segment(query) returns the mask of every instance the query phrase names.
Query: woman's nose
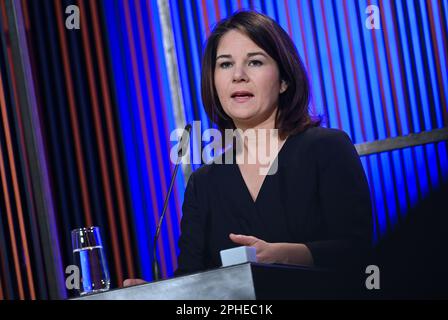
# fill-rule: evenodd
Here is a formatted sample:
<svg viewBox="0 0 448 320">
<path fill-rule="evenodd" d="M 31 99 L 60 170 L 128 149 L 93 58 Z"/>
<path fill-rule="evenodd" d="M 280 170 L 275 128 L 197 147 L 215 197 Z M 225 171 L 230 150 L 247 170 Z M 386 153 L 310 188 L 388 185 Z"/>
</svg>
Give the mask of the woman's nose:
<svg viewBox="0 0 448 320">
<path fill-rule="evenodd" d="M 233 76 L 233 81 L 236 82 L 247 81 L 248 79 L 247 75 L 244 69 L 244 67 L 240 66 L 235 66 Z"/>
</svg>

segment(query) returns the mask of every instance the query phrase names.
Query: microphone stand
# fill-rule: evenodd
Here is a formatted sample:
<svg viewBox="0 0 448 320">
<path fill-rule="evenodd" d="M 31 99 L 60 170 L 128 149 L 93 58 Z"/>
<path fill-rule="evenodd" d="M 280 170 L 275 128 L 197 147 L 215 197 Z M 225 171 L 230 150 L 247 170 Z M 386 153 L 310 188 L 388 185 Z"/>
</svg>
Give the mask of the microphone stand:
<svg viewBox="0 0 448 320">
<path fill-rule="evenodd" d="M 159 265 L 157 257 L 157 243 L 162 223 L 168 206 L 169 198 L 173 188 L 175 179 L 184 151 L 188 145 L 189 138 L 192 126 L 189 123 L 185 128 L 179 143 L 178 156 L 177 160 L 171 180 L 167 195 L 165 199 L 162 213 L 157 226 L 156 231 L 154 238 L 153 251 L 153 256 L 152 273 L 154 281 L 159 281 L 161 277 Z"/>
</svg>

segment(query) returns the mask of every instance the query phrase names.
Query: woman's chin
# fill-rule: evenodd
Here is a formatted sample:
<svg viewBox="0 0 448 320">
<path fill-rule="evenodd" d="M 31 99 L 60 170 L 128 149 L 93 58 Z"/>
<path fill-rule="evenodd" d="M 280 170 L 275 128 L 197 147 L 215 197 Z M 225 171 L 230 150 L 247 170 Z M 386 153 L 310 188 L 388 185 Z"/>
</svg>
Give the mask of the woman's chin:
<svg viewBox="0 0 448 320">
<path fill-rule="evenodd" d="M 252 110 L 248 108 L 244 109 L 243 108 L 240 108 L 232 110 L 234 112 L 227 112 L 227 113 L 233 120 L 238 122 L 242 122 L 246 123 L 247 122 L 251 122 L 251 121 L 256 115 L 253 109 Z"/>
<path fill-rule="evenodd" d="M 244 129 L 256 127 L 257 123 L 257 121 L 253 118 L 255 117 L 233 117 L 233 121 L 236 127 L 239 128 L 246 128 Z"/>
</svg>

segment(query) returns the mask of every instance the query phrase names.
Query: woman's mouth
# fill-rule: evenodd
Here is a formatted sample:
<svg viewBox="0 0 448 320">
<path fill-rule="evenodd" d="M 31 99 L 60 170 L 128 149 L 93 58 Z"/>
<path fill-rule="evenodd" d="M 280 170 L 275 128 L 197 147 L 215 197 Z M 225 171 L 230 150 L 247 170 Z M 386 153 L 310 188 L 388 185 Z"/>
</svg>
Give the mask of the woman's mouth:
<svg viewBox="0 0 448 320">
<path fill-rule="evenodd" d="M 243 103 L 249 101 L 250 99 L 254 97 L 255 96 L 251 93 L 247 91 L 237 91 L 232 94 L 231 97 L 235 102 L 239 103 Z"/>
</svg>

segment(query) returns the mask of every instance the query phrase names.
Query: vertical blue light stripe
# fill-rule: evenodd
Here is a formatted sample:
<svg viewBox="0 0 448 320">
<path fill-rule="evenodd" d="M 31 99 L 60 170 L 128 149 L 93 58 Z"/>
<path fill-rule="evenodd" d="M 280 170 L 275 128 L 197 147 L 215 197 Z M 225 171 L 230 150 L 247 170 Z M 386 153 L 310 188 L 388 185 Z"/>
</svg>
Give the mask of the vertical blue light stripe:
<svg viewBox="0 0 448 320">
<path fill-rule="evenodd" d="M 407 40 L 406 31 L 406 22 L 403 15 L 403 8 L 400 1 L 396 2 L 398 22 L 401 42 L 402 42 L 403 49 L 404 63 L 407 83 L 408 85 L 408 90 L 411 94 L 415 94 L 414 81 L 412 75 L 411 68 L 411 64 L 409 54 L 409 45 Z M 421 131 L 420 125 L 418 119 L 417 107 L 416 102 L 416 95 L 410 97 L 411 111 L 414 128 L 414 132 L 416 133 Z"/>
<path fill-rule="evenodd" d="M 278 22 L 281 27 L 288 33 L 288 29 L 287 14 L 289 14 L 290 10 L 287 9 L 284 5 L 284 1 L 282 0 L 281 1 L 277 1 L 276 5 L 277 5 L 278 16 L 279 20 Z M 300 30 L 296 29 L 294 30 L 297 32 Z"/>
<path fill-rule="evenodd" d="M 400 61 L 398 55 L 398 49 L 396 44 L 401 39 L 395 39 L 395 36 L 393 24 L 393 16 L 392 18 L 390 3 L 387 1 L 382 2 L 383 8 L 383 12 L 386 22 L 381 25 L 387 29 L 387 33 L 388 37 L 384 40 L 389 44 L 391 62 L 388 67 L 391 68 L 392 79 L 389 79 L 389 81 L 393 81 L 395 85 L 395 92 L 397 99 L 398 105 L 394 107 L 398 108 L 400 117 L 394 121 L 400 122 L 402 130 L 403 135 L 409 134 L 409 129 L 408 124 L 406 120 L 405 100 L 404 95 L 404 90 L 400 75 Z M 392 90 L 391 88 L 388 89 Z"/>
<path fill-rule="evenodd" d="M 198 54 L 197 47 L 196 49 L 192 48 L 191 52 L 192 56 L 192 60 L 191 62 L 193 66 L 194 71 L 194 75 L 193 75 L 195 83 L 190 85 L 194 86 L 193 90 L 196 94 L 197 100 L 201 105 L 196 107 L 200 110 L 200 119 L 202 123 L 202 130 L 209 128 L 208 118 L 202 105 L 202 101 L 201 97 L 200 88 L 200 78 L 201 74 L 200 69 L 200 62 L 201 58 Z M 189 36 L 191 40 L 190 43 L 194 44 L 197 43 L 197 37 L 194 31 L 193 24 L 194 23 L 191 5 L 191 3 L 185 2 L 185 11 L 188 23 L 187 27 L 189 31 Z"/>
<path fill-rule="evenodd" d="M 428 90 L 430 95 L 432 91 L 435 106 L 428 105 L 428 109 L 429 108 L 435 109 L 437 123 L 433 125 L 437 127 L 442 127 L 443 125 L 441 110 L 440 99 L 439 100 L 440 93 L 438 89 L 436 74 L 435 67 L 436 69 L 434 58 L 433 60 L 434 54 L 432 50 L 430 31 L 429 22 L 427 18 L 428 16 L 426 9 L 425 1 L 419 0 L 420 4 L 420 8 L 422 17 L 422 23 L 423 27 L 424 39 L 428 64 L 430 75 L 429 74 L 431 86 Z"/>
<path fill-rule="evenodd" d="M 192 100 L 190 93 L 188 75 L 188 69 L 186 63 L 186 56 L 185 56 L 181 29 L 182 27 L 178 18 L 180 17 L 179 12 L 177 5 L 177 0 L 170 1 L 170 3 L 174 35 L 176 46 L 180 79 L 181 83 L 184 106 L 185 115 L 187 123 L 192 124 L 194 120 Z M 193 142 L 192 147 L 193 149 L 191 155 L 195 152 L 201 152 Z M 193 171 L 200 166 L 197 165 L 192 165 Z M 196 139 L 194 130 L 193 133 L 192 139 Z"/>
<path fill-rule="evenodd" d="M 383 32 L 378 30 L 374 30 L 370 33 L 376 36 L 376 42 L 378 50 L 378 55 L 379 61 L 376 62 L 379 64 L 381 74 L 378 75 L 379 79 L 381 83 L 384 94 L 385 101 L 381 102 L 384 104 L 387 115 L 388 123 L 390 131 L 390 137 L 397 137 L 397 132 L 396 123 L 397 119 L 395 118 L 393 98 L 392 99 L 390 83 L 391 79 L 389 78 L 388 65 L 386 55 L 387 54 L 386 49 L 384 45 L 385 40 L 383 36 Z M 383 122 L 387 121 L 383 113 Z M 380 25 L 384 28 L 384 22 Z M 376 5 L 378 6 L 378 2 Z"/>
<path fill-rule="evenodd" d="M 241 9 L 244 10 L 248 10 L 250 9 L 249 0 L 242 0 L 241 3 Z"/>
<path fill-rule="evenodd" d="M 126 170 L 128 177 L 130 192 L 132 199 L 131 203 L 132 207 L 136 233 L 138 254 L 143 278 L 150 279 L 149 269 L 151 265 L 147 253 L 150 249 L 146 240 L 149 235 L 147 233 L 147 223 L 145 217 L 144 205 L 141 200 L 147 198 L 141 194 L 140 163 L 141 156 L 135 153 L 136 149 L 135 143 L 139 139 L 133 132 L 134 125 L 133 116 L 129 102 L 134 100 L 133 106 L 135 103 L 135 96 L 132 100 L 131 94 L 132 90 L 128 90 L 128 82 L 126 79 L 126 70 L 130 67 L 126 63 L 129 59 L 124 50 L 127 46 L 125 40 L 126 32 L 120 33 L 118 27 L 123 25 L 118 21 L 124 21 L 123 16 L 119 16 L 119 12 L 124 12 L 113 2 L 105 2 L 104 6 L 107 28 L 109 32 L 108 37 L 112 62 L 114 66 L 113 71 L 115 83 L 115 90 L 118 102 L 118 108 L 123 145 L 125 149 Z"/>
<path fill-rule="evenodd" d="M 231 4 L 230 6 L 233 14 L 235 12 L 239 9 L 238 6 L 238 1 L 236 0 L 230 0 L 230 4 Z"/>
<path fill-rule="evenodd" d="M 288 8 L 288 12 L 283 13 L 280 7 L 279 11 L 281 19 L 283 19 L 282 15 L 289 15 L 291 24 L 292 34 L 290 34 L 291 39 L 292 38 L 300 56 L 306 68 L 305 53 L 305 39 L 302 39 L 300 27 L 299 17 L 297 3 L 295 0 L 290 2 Z M 285 30 L 289 33 L 289 31 L 286 22 L 286 26 Z M 306 43 L 307 47 L 311 46 L 310 42 Z M 309 72 L 311 70 L 306 70 Z"/>
<path fill-rule="evenodd" d="M 272 19 L 276 20 L 274 5 L 274 1 L 271 1 L 267 0 L 266 2 L 265 0 L 266 8 L 266 14 L 272 18 Z"/>
<path fill-rule="evenodd" d="M 407 186 L 410 197 L 411 203 L 412 208 L 413 206 L 414 208 L 417 203 L 418 199 L 418 192 L 417 179 L 418 173 L 415 173 L 414 167 L 413 164 L 414 160 L 413 159 L 415 154 L 411 148 L 407 148 L 403 150 L 403 151 L 405 162 L 405 169 L 407 173 L 407 181 L 408 185 Z"/>
<path fill-rule="evenodd" d="M 425 124 L 425 128 L 422 128 L 423 130 L 431 128 L 431 123 L 429 111 L 429 102 L 428 98 L 426 85 L 425 80 L 425 72 L 422 64 L 423 58 L 420 46 L 420 37 L 416 20 L 417 18 L 415 13 L 415 9 L 413 1 L 406 1 L 409 18 L 414 23 L 407 23 L 410 28 L 412 42 L 412 46 L 414 53 L 414 61 L 416 68 L 417 77 L 417 81 L 420 91 L 421 106 L 423 113 L 423 119 Z"/>
<path fill-rule="evenodd" d="M 143 59 L 151 60 L 151 56 L 147 57 L 143 57 L 143 50 L 137 23 L 137 13 L 134 4 L 129 5 L 132 33 L 127 35 L 130 37 L 133 36 L 134 49 L 137 68 L 136 72 L 141 86 L 134 89 L 141 93 L 143 112 L 143 119 L 141 119 L 138 103 L 135 104 L 134 121 L 139 131 L 140 143 L 140 152 L 145 160 L 142 164 L 143 183 L 146 199 L 151 199 L 151 190 L 150 179 L 153 179 L 155 198 L 155 204 L 147 206 L 146 218 L 149 223 L 148 234 L 147 239 L 152 239 L 156 228 L 156 221 L 154 217 L 160 215 L 162 198 L 160 174 L 153 175 L 153 170 L 159 172 L 159 168 L 156 153 L 154 131 L 156 129 L 151 126 L 151 114 L 150 110 L 151 106 L 149 100 L 152 93 L 146 89 L 147 82 L 145 77 L 145 73 Z M 150 169 L 146 164 L 146 157 L 145 148 L 147 148 L 152 167 Z M 162 240 L 164 253 L 169 252 L 165 249 L 167 248 L 165 239 L 162 235 Z M 143 126 L 146 126 L 146 136 L 147 146 L 145 147 L 144 135 L 145 134 Z M 131 75 L 135 75 L 131 64 L 128 69 Z M 165 254 L 165 262 L 169 264 L 169 255 Z M 162 226 L 162 234 L 166 234 L 165 230 Z M 154 245 L 150 241 L 151 245 L 151 252 Z M 150 50 L 146 54 L 151 55 Z M 158 254 L 159 258 L 161 253 L 159 250 Z M 148 258 L 152 259 L 148 252 Z M 155 206 L 155 213 L 153 206 Z"/>
<path fill-rule="evenodd" d="M 197 23 L 199 27 L 200 33 L 200 38 L 199 40 L 203 46 L 206 40 L 206 35 L 205 20 L 202 13 L 202 7 L 201 0 L 192 0 L 196 2 L 196 6 L 195 4 L 196 10 L 196 14 L 199 19 L 198 19 Z"/>
<path fill-rule="evenodd" d="M 345 72 L 347 76 L 347 80 L 348 92 L 355 93 L 346 97 L 349 104 L 347 102 L 347 107 L 351 107 L 352 118 L 354 137 L 353 135 L 352 139 L 355 143 L 359 143 L 363 142 L 362 132 L 362 128 L 363 124 L 360 116 L 358 110 L 358 104 L 356 92 L 354 72 L 352 65 L 351 57 L 348 38 L 347 29 L 350 26 L 346 26 L 344 16 L 342 5 L 340 6 L 334 6 L 335 14 L 337 20 L 338 18 L 338 23 L 341 27 L 340 32 L 347 35 L 347 41 L 341 41 L 342 48 L 341 57 L 341 61 L 344 60 L 345 62 L 343 67 L 345 67 Z M 362 99 L 361 95 L 359 99 Z"/>
<path fill-rule="evenodd" d="M 434 144 L 428 144 L 430 145 L 426 145 L 426 154 L 428 162 L 429 173 L 428 178 L 433 189 L 434 189 L 438 188 L 440 183 L 439 179 L 440 179 L 437 167 L 437 158 L 436 149 Z"/>
<path fill-rule="evenodd" d="M 331 69 L 327 52 L 325 37 L 325 32 L 322 19 L 322 13 L 319 6 L 318 2 L 311 1 L 310 14 L 315 16 L 316 24 L 317 44 L 320 49 L 320 55 L 321 56 L 317 57 L 320 61 L 323 71 L 323 81 L 327 84 L 324 89 L 325 93 L 327 97 L 328 119 L 328 127 L 337 127 L 338 123 L 336 111 L 336 107 L 334 99 L 335 94 L 333 91 L 331 73 L 326 71 Z"/>
<path fill-rule="evenodd" d="M 184 100 L 184 107 L 185 115 L 187 123 L 191 123 L 194 119 L 192 110 L 191 99 L 189 87 L 188 74 L 187 67 L 185 62 L 186 58 L 184 51 L 184 47 L 182 44 L 182 36 L 180 22 L 178 19 L 179 17 L 178 9 L 176 0 L 170 2 L 171 13 L 174 32 L 174 40 L 176 44 L 176 49 L 178 64 L 181 86 L 182 93 Z"/>
<path fill-rule="evenodd" d="M 255 0 L 253 1 L 254 9 L 255 10 L 259 12 L 262 12 L 262 7 L 261 0 Z"/>
<path fill-rule="evenodd" d="M 361 38 L 357 28 L 358 22 L 358 13 L 354 5 L 347 5 L 347 10 L 348 18 L 350 26 L 349 27 L 351 31 L 352 37 L 355 64 L 355 69 L 357 73 L 358 77 L 358 81 L 357 85 L 361 99 L 362 106 L 361 107 L 363 115 L 361 121 L 364 126 L 366 134 L 365 141 L 371 141 L 375 139 L 374 128 L 373 130 L 371 108 L 369 107 L 368 90 L 367 86 L 371 83 L 367 80 L 367 75 L 364 70 L 365 70 L 364 62 L 362 53 Z M 357 103 L 352 106 L 358 105 Z"/>
<path fill-rule="evenodd" d="M 396 150 L 391 152 L 392 159 L 396 178 L 395 183 L 395 188 L 397 189 L 398 197 L 398 206 L 399 210 L 398 210 L 401 214 L 406 213 L 408 209 L 407 205 L 406 192 L 407 185 L 405 183 L 405 173 L 400 161 L 401 155 L 400 151 Z"/>
<path fill-rule="evenodd" d="M 304 33 L 306 38 L 302 42 L 307 44 L 307 48 L 306 48 L 309 60 L 309 65 L 308 76 L 310 80 L 312 89 L 311 96 L 312 102 L 316 108 L 316 112 L 320 115 L 324 115 L 325 113 L 324 98 L 325 94 L 324 90 L 321 86 L 319 79 L 319 57 L 317 49 L 314 45 L 313 32 L 313 26 L 311 20 L 311 12 L 308 6 L 308 1 L 300 1 L 301 7 L 297 8 L 297 10 L 301 10 L 304 27 Z"/>
<path fill-rule="evenodd" d="M 419 180 L 420 185 L 422 193 L 422 197 L 424 198 L 428 195 L 429 189 L 428 173 L 426 172 L 425 159 L 426 161 L 425 156 L 426 156 L 424 150 L 425 146 L 419 146 L 415 147 L 415 157 L 417 165 Z"/>
<path fill-rule="evenodd" d="M 349 119 L 348 104 L 345 87 L 345 82 L 343 76 L 343 64 L 347 64 L 343 60 L 340 55 L 341 54 L 338 43 L 338 37 L 340 37 L 337 32 L 337 27 L 335 23 L 334 16 L 335 9 L 333 7 L 333 1 L 326 1 L 324 12 L 327 25 L 326 27 L 330 45 L 330 53 L 333 64 L 333 68 L 325 71 L 334 74 L 336 88 L 335 97 L 338 102 L 337 106 L 339 107 L 339 111 L 342 127 L 340 128 L 352 136 L 351 132 L 352 132 Z M 356 139 L 353 135 L 352 139 Z"/>
<path fill-rule="evenodd" d="M 445 20 L 445 24 L 444 26 L 445 30 L 448 30 L 448 5 L 446 1 L 440 0 L 440 3 L 446 19 Z M 443 23 L 441 23 L 442 26 Z M 436 2 L 435 0 L 434 2 Z M 440 14 L 442 14 L 441 12 Z M 442 20 L 440 21 L 442 22 Z"/>
<path fill-rule="evenodd" d="M 448 142 L 444 141 L 445 142 L 439 142 L 437 145 L 440 163 L 442 168 L 442 178 L 444 184 L 448 183 L 448 153 L 447 155 L 448 149 Z"/>
<path fill-rule="evenodd" d="M 220 16 L 220 20 L 223 19 L 229 15 L 230 15 L 230 12 L 227 12 L 226 4 L 226 0 L 218 0 L 220 12 L 221 18 Z"/>
<path fill-rule="evenodd" d="M 443 72 L 443 70 L 448 70 L 447 60 L 448 58 L 445 53 L 443 46 L 442 33 L 442 20 L 440 14 L 441 14 L 438 10 L 437 1 L 430 1 L 431 6 L 434 19 L 434 26 L 437 42 L 436 40 L 435 47 L 437 48 L 437 52 L 433 53 L 439 57 L 441 76 L 442 74 L 443 89 L 442 89 L 445 93 L 445 97 L 447 97 L 448 87 L 448 72 Z"/>
<path fill-rule="evenodd" d="M 209 27 L 210 33 L 213 29 L 213 28 L 219 19 L 219 16 L 217 21 L 216 14 L 216 9 L 214 4 L 214 0 L 206 0 L 206 9 L 209 14 L 208 17 L 210 26 Z"/>
<path fill-rule="evenodd" d="M 359 19 L 361 19 L 363 28 L 362 29 L 364 40 L 364 44 L 366 52 L 367 66 L 369 73 L 371 79 L 368 79 L 368 83 L 372 91 L 373 104 L 374 114 L 373 116 L 375 117 L 378 130 L 378 138 L 383 139 L 387 137 L 386 132 L 382 110 L 383 109 L 382 105 L 381 96 L 377 71 L 376 66 L 377 61 L 376 61 L 374 52 L 375 52 L 373 45 L 372 30 L 365 28 L 364 24 L 365 16 L 363 12 Z M 359 0 L 359 8 L 366 8 L 368 4 L 363 0 Z"/>
</svg>

